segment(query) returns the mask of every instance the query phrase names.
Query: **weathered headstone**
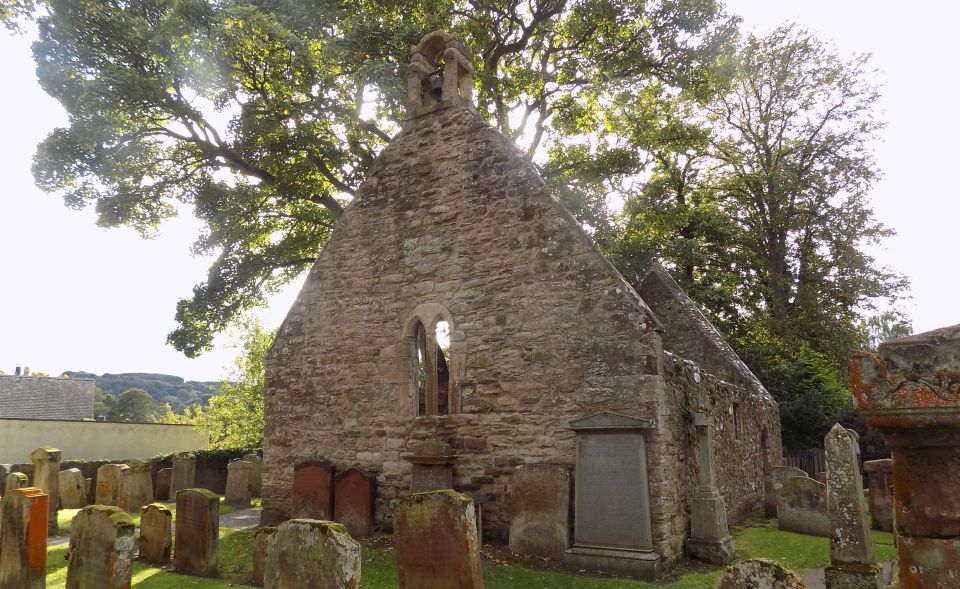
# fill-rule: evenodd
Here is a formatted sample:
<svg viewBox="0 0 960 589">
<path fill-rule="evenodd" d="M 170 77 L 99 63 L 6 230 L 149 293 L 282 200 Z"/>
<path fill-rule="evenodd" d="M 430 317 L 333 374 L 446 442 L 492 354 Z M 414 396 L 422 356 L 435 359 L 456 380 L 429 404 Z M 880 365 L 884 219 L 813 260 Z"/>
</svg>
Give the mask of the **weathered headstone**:
<svg viewBox="0 0 960 589">
<path fill-rule="evenodd" d="M 253 538 L 252 561 L 252 582 L 254 586 L 264 586 L 265 565 L 267 549 L 269 541 L 276 532 L 278 528 L 269 526 L 258 529 L 255 533 Z"/>
<path fill-rule="evenodd" d="M 281 524 L 268 543 L 264 574 L 264 585 L 266 589 L 344 589 L 360 587 L 361 574 L 360 545 L 350 536 L 342 525 L 333 522 L 308 519 L 295 519 Z"/>
<path fill-rule="evenodd" d="M 330 520 L 333 514 L 334 472 L 334 466 L 329 461 L 306 461 L 295 466 L 292 494 L 292 519 L 300 518 L 324 520 Z"/>
<path fill-rule="evenodd" d="M 719 581 L 718 589 L 807 589 L 807 585 L 798 574 L 780 564 L 770 560 L 762 559 L 748 559 L 729 566 Z"/>
<path fill-rule="evenodd" d="M 30 457 L 33 464 L 33 487 L 39 488 L 44 493 L 48 495 L 48 507 L 49 513 L 48 520 L 49 532 L 54 535 L 58 529 L 57 516 L 60 496 L 59 489 L 59 478 L 61 450 L 50 447 L 41 447 L 32 452 Z"/>
<path fill-rule="evenodd" d="M 165 468 L 158 471 L 157 475 L 155 499 L 159 501 L 168 501 L 171 497 L 171 489 L 173 469 L 171 468 Z"/>
<path fill-rule="evenodd" d="M 882 575 L 882 567 L 874 562 L 872 543 L 870 536 L 863 494 L 863 485 L 853 439 L 848 430 L 838 424 L 833 427 L 824 440 L 827 471 L 827 504 L 831 526 L 830 545 L 831 564 L 824 570 L 827 589 L 884 589 L 885 584 Z"/>
<path fill-rule="evenodd" d="M 93 505 L 84 508 L 73 518 L 70 530 L 69 560 L 66 584 L 66 589 L 130 589 L 136 527 L 129 515 L 118 507 Z"/>
<path fill-rule="evenodd" d="M 412 453 L 405 454 L 401 457 L 412 464 L 412 472 L 411 493 L 418 493 L 453 488 L 453 466 L 457 460 L 450 445 L 436 438 L 432 438 L 414 447 Z"/>
<path fill-rule="evenodd" d="M 133 513 L 137 512 L 144 506 L 154 501 L 152 474 L 150 466 L 142 461 L 138 460 L 132 460 L 126 463 L 130 468 L 129 512 Z"/>
<path fill-rule="evenodd" d="M 691 500 L 690 520 L 691 524 L 690 536 L 685 543 L 686 552 L 694 558 L 715 564 L 727 564 L 733 561 L 735 554 L 735 543 L 729 532 L 726 514 L 725 502 L 714 481 L 713 450 L 713 425 L 710 410 L 711 400 L 707 394 L 700 394 L 693 417 L 698 439 L 698 471 L 699 485 Z"/>
<path fill-rule="evenodd" d="M 777 494 L 787 479 L 793 477 L 806 477 L 807 473 L 801 469 L 789 466 L 773 466 L 765 474 L 765 491 L 764 508 L 765 516 L 769 518 L 775 518 L 777 515 Z"/>
<path fill-rule="evenodd" d="M 59 487 L 61 507 L 65 509 L 80 509 L 87 505 L 85 490 L 85 484 L 82 472 L 77 467 L 60 471 L 59 476 Z"/>
<path fill-rule="evenodd" d="M 172 513 L 165 505 L 154 503 L 144 506 L 141 510 L 139 545 L 139 559 L 154 564 L 166 564 L 170 562 L 172 545 Z"/>
<path fill-rule="evenodd" d="M 376 488 L 376 477 L 352 468 L 336 474 L 335 481 L 335 495 L 334 520 L 344 525 L 352 537 L 357 538 L 372 535 L 374 530 L 374 511 Z"/>
<path fill-rule="evenodd" d="M 777 515 L 779 529 L 807 535 L 830 537 L 831 533 L 831 526 L 827 509 L 826 492 L 826 487 L 818 481 L 805 477 L 792 477 L 786 480 L 778 493 L 778 504 Z"/>
<path fill-rule="evenodd" d="M 184 452 L 174 457 L 170 489 L 169 491 L 171 498 L 175 498 L 178 492 L 183 489 L 195 488 L 196 470 L 196 458 L 192 453 Z"/>
<path fill-rule="evenodd" d="M 251 488 L 253 497 L 261 497 L 262 475 L 262 459 L 259 454 L 252 453 L 244 455 L 243 460 L 250 463 L 253 467 L 251 474 Z"/>
<path fill-rule="evenodd" d="M 130 500 L 130 468 L 125 464 L 104 464 L 97 469 L 96 484 L 96 505 L 114 506 L 129 512 Z"/>
<path fill-rule="evenodd" d="M 212 576 L 216 574 L 218 562 L 219 512 L 219 497 L 207 489 L 185 489 L 177 492 L 176 499 L 176 517 L 174 551 L 174 567 L 178 572 L 202 576 Z"/>
<path fill-rule="evenodd" d="M 944 589 L 957 587 L 960 580 L 960 487 L 957 483 L 957 474 L 960 470 L 960 325 L 882 343 L 877 354 L 852 351 L 850 361 L 852 387 L 859 409 L 864 413 L 868 424 L 880 430 L 893 457 L 895 524 L 899 557 L 899 582 L 905 588 Z"/>
<path fill-rule="evenodd" d="M 529 464 L 516 467 L 510 480 L 510 509 L 511 519 L 509 535 L 509 549 L 516 554 L 562 559 L 569 546 L 571 479 L 569 471 L 561 466 L 548 464 Z"/>
<path fill-rule="evenodd" d="M 89 502 L 92 496 L 93 487 L 93 483 L 92 478 L 88 477 L 84 477 L 84 495 L 87 501 Z"/>
<path fill-rule="evenodd" d="M 889 532 L 893 532 L 893 497 L 891 492 L 893 465 L 892 459 L 883 459 L 863 462 L 863 468 L 868 477 L 869 501 L 869 507 L 873 528 Z"/>
<path fill-rule="evenodd" d="M 613 571 L 649 579 L 659 578 L 661 573 L 661 557 L 653 548 L 653 535 L 651 522 L 645 433 L 652 426 L 652 422 L 613 413 L 600 413 L 571 422 L 576 438 L 575 507 L 573 547 L 567 551 L 564 562 L 579 569 Z"/>
<path fill-rule="evenodd" d="M 394 515 L 394 541 L 399 580 L 399 589 L 479 589 L 483 587 L 478 538 L 474 510 L 470 497 L 449 490 L 416 494 L 403 498 L 396 507 Z"/>
<path fill-rule="evenodd" d="M 36 487 L 23 487 L 7 491 L 0 503 L 0 589 L 44 589 L 45 584 L 47 557 L 48 519 L 48 496 Z"/>
<path fill-rule="evenodd" d="M 5 482 L 5 492 L 8 493 L 13 490 L 23 488 L 28 486 L 29 478 L 25 473 L 19 472 L 12 472 L 7 475 Z"/>
<path fill-rule="evenodd" d="M 251 479 L 252 475 L 253 465 L 248 462 L 241 460 L 235 460 L 227 465 L 228 472 L 227 477 L 225 495 L 225 503 L 229 505 L 238 506 L 249 507 L 251 502 L 252 492 Z"/>
</svg>

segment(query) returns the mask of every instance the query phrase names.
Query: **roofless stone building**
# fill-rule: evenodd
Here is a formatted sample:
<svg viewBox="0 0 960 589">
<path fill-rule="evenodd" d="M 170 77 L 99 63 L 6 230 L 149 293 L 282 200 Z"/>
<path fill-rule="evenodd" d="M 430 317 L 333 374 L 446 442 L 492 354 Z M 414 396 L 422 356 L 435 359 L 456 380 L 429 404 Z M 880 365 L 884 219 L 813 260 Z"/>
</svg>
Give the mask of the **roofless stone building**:
<svg viewBox="0 0 960 589">
<path fill-rule="evenodd" d="M 385 147 L 333 232 L 288 315 L 267 360 L 263 486 L 264 522 L 274 522 L 290 516 L 294 467 L 304 461 L 330 460 L 338 469 L 359 468 L 377 477 L 376 524 L 390 529 L 393 500 L 410 492 L 413 465 L 401 458 L 427 439 L 439 438 L 452 446 L 453 487 L 469 495 L 494 495 L 484 507 L 483 533 L 505 539 L 509 525 L 510 477 L 517 465 L 547 461 L 590 472 L 591 496 L 612 497 L 590 511 L 576 507 L 579 523 L 622 517 L 624 512 L 605 513 L 623 499 L 644 504 L 633 522 L 645 557 L 667 567 L 680 556 L 690 535 L 695 502 L 719 495 L 731 522 L 759 507 L 763 498 L 763 469 L 781 456 L 778 405 L 663 269 L 652 270 L 637 293 L 616 271 L 574 219 L 552 196 L 533 165 L 510 140 L 486 123 L 473 106 L 471 53 L 454 37 L 437 30 L 414 47 L 409 69 L 408 119 L 400 133 Z M 607 456 L 578 465 L 577 438 L 617 432 L 641 437 L 635 448 L 644 470 L 637 477 L 623 476 L 623 465 Z M 606 548 L 619 549 L 616 538 Z"/>
</svg>

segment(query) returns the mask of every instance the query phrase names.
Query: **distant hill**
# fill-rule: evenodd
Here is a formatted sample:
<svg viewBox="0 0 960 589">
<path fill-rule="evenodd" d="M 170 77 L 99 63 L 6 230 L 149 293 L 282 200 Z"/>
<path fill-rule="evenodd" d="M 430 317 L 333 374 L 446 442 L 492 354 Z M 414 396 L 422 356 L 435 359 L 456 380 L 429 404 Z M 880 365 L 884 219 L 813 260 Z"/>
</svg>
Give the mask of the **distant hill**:
<svg viewBox="0 0 960 589">
<path fill-rule="evenodd" d="M 62 374 L 72 378 L 93 378 L 102 392 L 117 395 L 131 388 L 140 388 L 146 390 L 157 403 L 170 403 L 174 412 L 182 413 L 184 407 L 196 403 L 204 405 L 209 397 L 219 393 L 218 387 L 220 383 L 212 381 L 186 381 L 180 377 L 172 375 L 145 373 L 127 373 L 98 375 L 82 371 L 67 371 Z"/>
</svg>

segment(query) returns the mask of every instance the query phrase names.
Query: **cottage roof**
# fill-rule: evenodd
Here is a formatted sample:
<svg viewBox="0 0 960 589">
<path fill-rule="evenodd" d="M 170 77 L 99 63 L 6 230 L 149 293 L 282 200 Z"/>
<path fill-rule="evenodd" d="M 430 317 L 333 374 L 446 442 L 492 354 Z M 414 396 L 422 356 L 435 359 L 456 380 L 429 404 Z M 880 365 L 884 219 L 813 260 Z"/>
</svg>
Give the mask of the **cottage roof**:
<svg viewBox="0 0 960 589">
<path fill-rule="evenodd" d="M 93 419 L 93 400 L 95 384 L 94 379 L 85 379 L 0 375 L 0 418 L 72 420 Z"/>
</svg>

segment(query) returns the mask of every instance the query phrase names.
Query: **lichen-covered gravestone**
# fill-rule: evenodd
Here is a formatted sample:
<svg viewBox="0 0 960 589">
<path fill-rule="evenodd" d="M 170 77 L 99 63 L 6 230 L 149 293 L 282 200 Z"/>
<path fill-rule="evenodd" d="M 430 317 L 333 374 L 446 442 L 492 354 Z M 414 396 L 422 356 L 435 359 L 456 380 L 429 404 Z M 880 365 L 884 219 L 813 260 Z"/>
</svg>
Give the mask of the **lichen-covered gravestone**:
<svg viewBox="0 0 960 589">
<path fill-rule="evenodd" d="M 827 470 L 827 504 L 831 526 L 830 543 L 831 564 L 825 570 L 826 588 L 831 589 L 883 589 L 882 567 L 873 561 L 873 552 L 863 495 L 863 486 L 853 439 L 848 430 L 837 424 L 827 434 L 824 441 Z"/>
<path fill-rule="evenodd" d="M 264 581 L 265 565 L 268 542 L 276 532 L 278 528 L 269 526 L 261 528 L 255 532 L 253 539 L 252 558 L 252 583 L 256 586 L 264 586 Z"/>
<path fill-rule="evenodd" d="M 26 487 L 28 486 L 29 477 L 25 473 L 19 472 L 10 472 L 5 479 L 5 492 L 8 493 L 14 490 Z"/>
<path fill-rule="evenodd" d="M 331 519 L 333 515 L 334 467 L 329 461 L 306 461 L 299 464 L 295 467 L 292 494 L 292 517 L 325 520 Z"/>
<path fill-rule="evenodd" d="M 411 495 L 401 500 L 396 507 L 394 515 L 394 541 L 400 589 L 482 589 L 483 581 L 474 508 L 470 498 L 450 490 Z"/>
<path fill-rule="evenodd" d="M 58 531 L 57 516 L 59 505 L 59 478 L 61 451 L 56 448 L 46 447 L 41 447 L 31 453 L 31 460 L 33 464 L 33 486 L 42 490 L 48 497 L 48 521 L 49 533 L 54 534 Z"/>
<path fill-rule="evenodd" d="M 0 502 L 0 589 L 44 589 L 47 563 L 48 513 L 48 496 L 36 487 L 24 487 L 8 491 Z"/>
<path fill-rule="evenodd" d="M 509 549 L 516 554 L 562 559 L 569 545 L 571 475 L 567 469 L 556 465 L 543 464 L 518 465 L 511 478 L 510 490 L 511 522 L 509 536 Z"/>
<path fill-rule="evenodd" d="M 782 487 L 778 492 L 778 501 L 777 516 L 779 529 L 802 534 L 825 537 L 831 537 L 831 527 L 827 507 L 825 485 L 807 477 L 791 477 L 784 482 Z"/>
<path fill-rule="evenodd" d="M 126 512 L 117 507 L 98 505 L 92 505 L 82 509 L 72 520 L 70 532 L 69 562 L 65 589 L 129 589 L 131 585 L 132 565 L 135 542 L 135 524 Z"/>
<path fill-rule="evenodd" d="M 764 559 L 750 559 L 728 566 L 718 585 L 718 589 L 807 589 L 807 586 L 798 574 L 778 563 Z"/>
<path fill-rule="evenodd" d="M 253 466 L 251 463 L 241 460 L 235 460 L 227 465 L 228 472 L 227 477 L 224 502 L 228 505 L 246 507 L 250 506 L 252 494 L 251 479 Z"/>
<path fill-rule="evenodd" d="M 219 513 L 219 497 L 207 489 L 185 489 L 177 492 L 174 552 L 174 567 L 179 572 L 201 576 L 213 576 L 217 573 L 218 557 Z"/>
<path fill-rule="evenodd" d="M 893 496 L 891 491 L 893 466 L 893 459 L 882 459 L 863 462 L 863 469 L 868 478 L 869 500 L 869 509 L 871 516 L 873 528 L 889 532 L 893 532 Z"/>
<path fill-rule="evenodd" d="M 335 497 L 334 520 L 344 525 L 352 537 L 357 538 L 369 536 L 374 532 L 374 513 L 376 486 L 376 478 L 357 469 L 349 469 L 337 474 L 335 478 Z"/>
<path fill-rule="evenodd" d="M 787 466 L 776 466 L 769 468 L 765 475 L 765 493 L 764 508 L 766 517 L 773 518 L 777 516 L 777 494 L 783 486 L 783 484 L 788 478 L 797 477 L 806 477 L 808 473 L 798 468 Z"/>
<path fill-rule="evenodd" d="M 154 498 L 152 476 L 151 469 L 149 465 L 139 460 L 131 460 L 127 464 L 130 468 L 129 512 L 133 513 L 138 511 L 144 506 L 153 502 Z"/>
<path fill-rule="evenodd" d="M 125 511 L 129 511 L 130 501 L 130 468 L 125 464 L 104 464 L 97 469 L 96 484 L 96 504 L 119 507 Z"/>
<path fill-rule="evenodd" d="M 172 545 L 172 513 L 166 506 L 156 503 L 142 507 L 141 512 L 139 546 L 139 559 L 154 564 L 166 564 L 170 562 Z"/>
<path fill-rule="evenodd" d="M 175 497 L 178 492 L 183 489 L 189 489 L 195 487 L 196 469 L 196 458 L 192 453 L 184 452 L 174 457 L 169 493 L 171 497 Z"/>
<path fill-rule="evenodd" d="M 307 519 L 294 519 L 280 525 L 267 546 L 264 576 L 264 588 L 269 589 L 359 589 L 361 577 L 360 545 L 350 536 L 342 525 L 333 522 Z"/>
<path fill-rule="evenodd" d="M 155 499 L 159 501 L 168 501 L 171 497 L 170 493 L 171 491 L 172 477 L 173 469 L 171 468 L 165 468 L 158 471 L 157 475 L 156 486 Z"/>
<path fill-rule="evenodd" d="M 81 471 L 75 468 L 64 470 L 59 472 L 59 486 L 61 507 L 65 509 L 80 509 L 86 506 L 85 480 Z"/>
</svg>

